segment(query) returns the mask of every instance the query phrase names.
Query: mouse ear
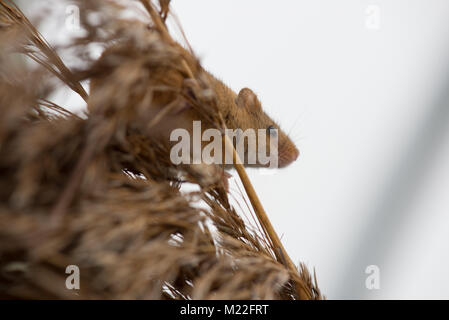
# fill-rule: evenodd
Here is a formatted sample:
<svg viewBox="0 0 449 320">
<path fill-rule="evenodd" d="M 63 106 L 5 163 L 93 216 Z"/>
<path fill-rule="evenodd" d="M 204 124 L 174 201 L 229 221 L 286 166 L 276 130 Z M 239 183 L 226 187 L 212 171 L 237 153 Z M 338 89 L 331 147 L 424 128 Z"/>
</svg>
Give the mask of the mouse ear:
<svg viewBox="0 0 449 320">
<path fill-rule="evenodd" d="M 244 89 L 241 89 L 235 101 L 236 105 L 243 108 L 252 109 L 257 108 L 261 108 L 260 102 L 259 101 L 256 95 L 251 89 L 247 88 L 242 88 Z"/>
</svg>

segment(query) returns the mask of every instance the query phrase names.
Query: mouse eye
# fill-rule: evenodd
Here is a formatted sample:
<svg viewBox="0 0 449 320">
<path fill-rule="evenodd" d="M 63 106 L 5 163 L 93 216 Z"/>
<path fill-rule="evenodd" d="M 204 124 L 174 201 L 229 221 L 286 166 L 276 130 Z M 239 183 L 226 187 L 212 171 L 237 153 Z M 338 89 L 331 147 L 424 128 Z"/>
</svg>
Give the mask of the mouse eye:
<svg viewBox="0 0 449 320">
<path fill-rule="evenodd" d="M 272 125 L 271 125 L 267 128 L 267 132 L 272 136 L 276 136 L 277 134 L 277 129 Z"/>
</svg>

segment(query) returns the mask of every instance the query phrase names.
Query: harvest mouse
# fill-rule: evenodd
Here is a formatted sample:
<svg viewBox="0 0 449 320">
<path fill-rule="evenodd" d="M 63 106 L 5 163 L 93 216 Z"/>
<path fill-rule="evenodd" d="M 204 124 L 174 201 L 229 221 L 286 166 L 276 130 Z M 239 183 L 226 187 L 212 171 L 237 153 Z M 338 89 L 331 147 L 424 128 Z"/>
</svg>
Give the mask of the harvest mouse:
<svg viewBox="0 0 449 320">
<path fill-rule="evenodd" d="M 268 151 L 270 147 L 269 140 L 270 136 L 277 135 L 278 141 L 278 167 L 280 168 L 288 166 L 298 158 L 299 152 L 294 143 L 275 121 L 270 118 L 263 109 L 260 101 L 255 93 L 250 88 L 243 88 L 237 94 L 221 81 L 209 74 L 214 92 L 217 98 L 218 106 L 223 116 L 227 128 L 234 129 L 241 129 L 244 131 L 248 129 L 255 129 L 256 131 L 260 129 L 267 131 L 267 140 L 262 142 L 257 140 L 257 147 L 261 142 L 266 144 Z M 247 151 L 249 152 L 245 143 L 245 154 L 244 163 L 245 167 L 265 167 L 258 162 L 254 164 L 248 163 Z"/>
<path fill-rule="evenodd" d="M 200 66 L 190 53 L 179 44 L 175 44 L 175 48 L 181 51 L 181 58 L 175 63 L 180 65 L 185 61 L 195 75 L 200 74 L 205 77 L 215 97 L 217 106 L 228 129 L 240 129 L 244 131 L 248 129 L 254 129 L 257 133 L 258 129 L 266 130 L 266 139 L 267 152 L 270 147 L 269 138 L 275 135 L 277 140 L 278 168 L 286 167 L 298 158 L 299 152 L 294 143 L 275 121 L 265 113 L 257 96 L 251 89 L 245 88 L 241 89 L 238 94 Z M 152 64 L 150 72 L 140 74 L 136 61 L 143 58 L 139 54 L 135 58 L 126 45 L 118 43 L 107 49 L 97 63 L 99 69 L 108 70 L 92 78 L 91 83 L 89 103 L 89 111 L 95 110 L 96 106 L 107 103 L 113 104 L 125 95 L 130 96 L 131 89 L 124 84 L 122 88 L 110 88 L 107 81 L 112 77 L 117 77 L 119 81 L 133 70 L 141 77 L 133 80 L 135 84 L 138 80 L 138 86 L 159 87 L 182 88 L 187 78 L 181 67 Z M 192 125 L 194 121 L 201 121 L 201 132 L 212 128 L 212 126 L 198 110 L 190 106 L 187 101 L 180 99 L 180 95 L 173 90 L 156 90 L 145 108 L 145 114 L 148 119 L 158 119 L 157 124 L 150 126 L 147 130 L 146 134 L 165 143 L 174 144 L 170 139 L 170 134 L 176 129 L 182 128 L 192 133 Z M 243 163 L 245 167 L 268 167 L 260 162 L 248 162 L 248 153 L 252 152 L 245 142 Z M 221 165 L 227 170 L 232 165 Z M 263 142 L 256 140 L 257 147 Z M 140 94 L 136 94 L 131 97 L 135 99 Z M 148 68 L 149 63 L 141 62 Z M 205 143 L 201 142 L 203 148 Z"/>
</svg>

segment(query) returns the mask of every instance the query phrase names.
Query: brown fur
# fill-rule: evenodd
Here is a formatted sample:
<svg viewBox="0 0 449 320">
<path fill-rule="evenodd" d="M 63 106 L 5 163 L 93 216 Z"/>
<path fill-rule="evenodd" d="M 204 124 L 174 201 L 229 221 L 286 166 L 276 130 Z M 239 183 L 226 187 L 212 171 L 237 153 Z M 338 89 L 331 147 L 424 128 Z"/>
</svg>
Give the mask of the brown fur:
<svg viewBox="0 0 449 320">
<path fill-rule="evenodd" d="M 252 90 L 244 88 L 237 94 L 225 84 L 200 66 L 188 51 L 175 43 L 174 51 L 178 50 L 179 57 L 175 59 L 177 65 L 160 66 L 156 67 L 151 75 L 151 85 L 173 87 L 183 90 L 187 76 L 182 67 L 183 58 L 194 75 L 201 75 L 206 78 L 215 97 L 218 108 L 223 117 L 226 127 L 230 129 L 261 129 L 266 130 L 271 126 L 278 129 L 278 141 L 279 167 L 285 167 L 297 159 L 299 152 L 292 140 L 282 130 L 278 124 L 265 113 L 258 98 Z M 192 133 L 193 121 L 201 121 L 202 131 L 215 127 L 202 113 L 197 111 L 185 100 L 180 100 L 176 92 L 160 90 L 155 92 L 147 113 L 153 118 L 159 118 L 158 123 L 149 127 L 147 134 L 170 144 L 170 134 L 174 129 L 183 128 Z M 115 61 L 126 56 L 125 63 L 132 63 L 125 46 L 119 44 L 107 49 L 98 63 L 104 69 L 110 59 Z M 102 86 L 108 78 L 108 73 L 92 79 L 89 106 L 90 111 L 95 108 L 96 95 L 101 91 Z M 247 144 L 245 144 L 245 167 L 262 167 L 260 163 L 249 165 L 246 159 L 248 151 Z M 171 104 L 171 110 L 163 110 L 166 106 Z M 269 151 L 269 143 L 267 143 L 267 153 Z M 268 133 L 267 142 L 269 138 Z"/>
</svg>

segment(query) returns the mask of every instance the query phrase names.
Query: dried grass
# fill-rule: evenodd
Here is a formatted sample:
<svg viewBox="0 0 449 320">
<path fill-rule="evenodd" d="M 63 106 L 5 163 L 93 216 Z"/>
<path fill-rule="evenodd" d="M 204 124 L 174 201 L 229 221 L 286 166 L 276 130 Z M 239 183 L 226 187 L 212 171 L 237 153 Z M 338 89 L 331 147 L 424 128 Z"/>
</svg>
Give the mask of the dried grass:
<svg viewBox="0 0 449 320">
<path fill-rule="evenodd" d="M 168 1 L 162 1 L 157 12 L 153 3 L 141 0 L 149 15 L 141 20 L 119 18 L 125 7 L 113 1 L 77 1 L 86 33 L 84 37 L 74 39 L 69 46 L 83 61 L 81 69 L 70 70 L 17 7 L 8 1 L 0 0 L 0 298 L 63 299 L 95 298 L 102 299 L 322 299 L 321 293 L 305 266 L 293 271 L 272 245 L 272 240 L 244 221 L 229 203 L 228 194 L 223 185 L 219 167 L 212 172 L 200 168 L 174 167 L 166 156 L 168 146 L 150 137 L 149 125 L 157 125 L 157 117 L 148 114 L 148 106 L 157 97 L 169 108 L 172 101 L 181 97 L 187 100 L 209 121 L 219 128 L 223 127 L 214 97 L 210 95 L 208 79 L 195 56 L 174 43 L 164 24 L 169 13 Z M 94 106 L 85 117 L 79 117 L 50 101 L 49 97 L 55 89 L 54 78 L 58 79 Z M 76 264 L 81 270 L 81 289 L 76 292 L 65 289 L 65 267 Z M 89 98 L 80 82 L 93 77 L 108 77 L 99 94 Z M 89 58 L 89 46 L 94 43 L 106 47 L 113 43 L 115 49 L 99 61 Z M 37 69 L 11 63 L 19 52 L 38 62 L 41 67 Z M 180 191 L 180 185 L 187 182 L 197 185 L 200 191 L 186 193 Z M 85 18 L 95 12 L 101 19 L 94 24 Z M 176 76 L 161 79 L 159 70 L 167 70 Z"/>
</svg>

